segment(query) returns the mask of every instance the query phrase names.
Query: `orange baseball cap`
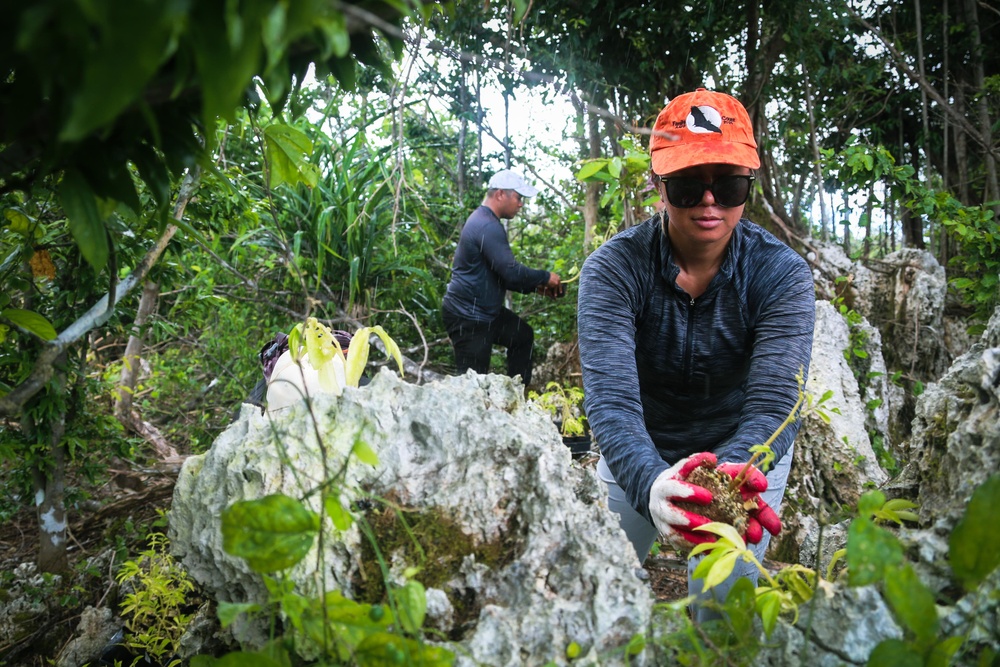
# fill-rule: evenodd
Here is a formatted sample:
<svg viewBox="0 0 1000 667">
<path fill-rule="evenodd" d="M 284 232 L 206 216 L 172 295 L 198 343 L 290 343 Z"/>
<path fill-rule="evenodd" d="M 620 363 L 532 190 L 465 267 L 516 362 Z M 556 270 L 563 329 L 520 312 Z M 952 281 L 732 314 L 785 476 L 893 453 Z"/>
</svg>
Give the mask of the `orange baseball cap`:
<svg viewBox="0 0 1000 667">
<path fill-rule="evenodd" d="M 692 166 L 715 163 L 736 165 L 756 169 L 761 165 L 748 112 L 738 100 L 726 94 L 700 88 L 693 92 L 683 94 L 672 99 L 658 114 L 650 141 L 650 150 L 653 172 L 659 175 L 666 175 Z"/>
</svg>

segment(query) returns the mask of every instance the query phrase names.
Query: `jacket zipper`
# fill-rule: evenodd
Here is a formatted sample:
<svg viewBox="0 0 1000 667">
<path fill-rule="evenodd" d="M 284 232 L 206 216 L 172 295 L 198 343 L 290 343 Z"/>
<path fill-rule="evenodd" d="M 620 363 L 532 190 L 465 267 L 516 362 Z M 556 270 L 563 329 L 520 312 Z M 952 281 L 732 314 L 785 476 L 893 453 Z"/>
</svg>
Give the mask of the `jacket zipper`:
<svg viewBox="0 0 1000 667">
<path fill-rule="evenodd" d="M 687 330 L 684 361 L 684 372 L 685 384 L 690 385 L 692 364 L 694 327 L 694 313 L 695 299 L 691 298 L 689 304 L 689 311 L 687 325 Z"/>
</svg>

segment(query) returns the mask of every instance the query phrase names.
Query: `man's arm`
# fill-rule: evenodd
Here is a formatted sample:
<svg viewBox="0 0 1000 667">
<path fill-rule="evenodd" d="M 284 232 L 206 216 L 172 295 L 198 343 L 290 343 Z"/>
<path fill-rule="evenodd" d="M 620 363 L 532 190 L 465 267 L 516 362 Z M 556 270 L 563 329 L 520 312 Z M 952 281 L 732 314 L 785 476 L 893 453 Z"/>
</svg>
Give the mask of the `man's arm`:
<svg viewBox="0 0 1000 667">
<path fill-rule="evenodd" d="M 530 268 L 518 262 L 515 258 L 509 244 L 507 236 L 501 224 L 488 224 L 484 229 L 483 234 L 482 255 L 490 269 L 499 276 L 502 286 L 506 289 L 524 293 L 528 293 L 534 290 L 540 285 L 552 283 L 554 275 L 557 285 L 560 278 L 556 275 L 544 270 Z"/>
</svg>

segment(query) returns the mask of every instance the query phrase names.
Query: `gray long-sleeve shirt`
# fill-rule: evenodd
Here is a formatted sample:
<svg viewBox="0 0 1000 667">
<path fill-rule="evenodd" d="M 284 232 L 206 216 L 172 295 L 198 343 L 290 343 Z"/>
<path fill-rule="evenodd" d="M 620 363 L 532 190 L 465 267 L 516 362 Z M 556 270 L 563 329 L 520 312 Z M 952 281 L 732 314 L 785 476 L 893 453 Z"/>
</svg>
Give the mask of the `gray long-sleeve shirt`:
<svg viewBox="0 0 1000 667">
<path fill-rule="evenodd" d="M 528 293 L 549 280 L 549 271 L 532 269 L 516 261 L 511 250 L 506 232 L 500 220 L 488 206 L 479 206 L 471 214 L 463 227 L 454 257 L 451 277 L 443 301 L 444 308 L 463 318 L 480 322 L 490 322 L 498 316 L 503 306 L 504 295 L 506 290 Z"/>
<path fill-rule="evenodd" d="M 587 417 L 609 468 L 634 508 L 648 519 L 649 490 L 658 475 L 679 460 L 696 452 L 713 451 L 721 462 L 749 460 L 749 447 L 765 442 L 789 414 L 798 397 L 797 373 L 808 373 L 814 324 L 815 293 L 811 273 L 802 257 L 759 226 L 744 218 L 735 228 L 720 269 L 703 295 L 694 300 L 675 282 L 681 270 L 673 261 L 669 238 L 663 231 L 660 216 L 656 216 L 611 238 L 588 258 L 582 270 L 578 300 L 579 342 Z M 788 451 L 798 430 L 798 422 L 791 424 L 771 446 L 777 461 Z"/>
</svg>

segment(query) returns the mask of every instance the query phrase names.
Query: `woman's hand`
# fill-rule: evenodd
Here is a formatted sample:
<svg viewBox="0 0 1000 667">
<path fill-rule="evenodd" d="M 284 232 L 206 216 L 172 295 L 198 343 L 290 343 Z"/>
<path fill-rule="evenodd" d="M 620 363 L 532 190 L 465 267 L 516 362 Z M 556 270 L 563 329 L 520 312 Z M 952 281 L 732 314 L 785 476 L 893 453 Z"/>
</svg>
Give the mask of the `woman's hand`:
<svg viewBox="0 0 1000 667">
<path fill-rule="evenodd" d="M 715 535 L 693 530 L 712 521 L 706 517 L 683 509 L 674 504 L 677 500 L 706 506 L 712 502 L 712 493 L 705 488 L 686 481 L 689 474 L 699 467 L 715 467 L 717 460 L 716 455 L 709 452 L 702 452 L 687 457 L 659 475 L 651 487 L 649 505 L 651 517 L 662 538 L 676 548 L 684 550 L 689 549 L 696 544 L 715 541 Z"/>
<path fill-rule="evenodd" d="M 782 527 L 778 515 L 763 500 L 760 494 L 767 490 L 768 486 L 767 480 L 763 473 L 752 465 L 748 467 L 745 463 L 723 463 L 718 465 L 718 469 L 735 479 L 746 469 L 743 481 L 739 489 L 749 513 L 745 538 L 748 544 L 758 544 L 763 537 L 763 529 L 774 535 L 778 535 Z"/>
</svg>

